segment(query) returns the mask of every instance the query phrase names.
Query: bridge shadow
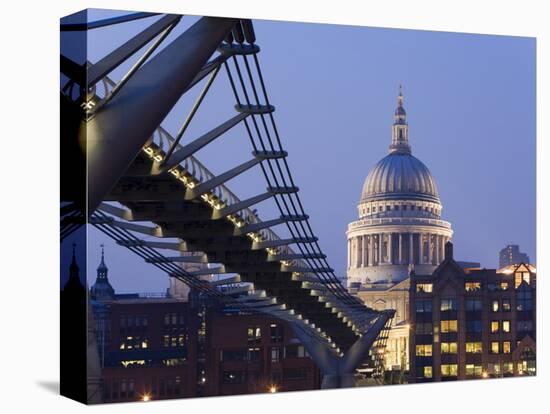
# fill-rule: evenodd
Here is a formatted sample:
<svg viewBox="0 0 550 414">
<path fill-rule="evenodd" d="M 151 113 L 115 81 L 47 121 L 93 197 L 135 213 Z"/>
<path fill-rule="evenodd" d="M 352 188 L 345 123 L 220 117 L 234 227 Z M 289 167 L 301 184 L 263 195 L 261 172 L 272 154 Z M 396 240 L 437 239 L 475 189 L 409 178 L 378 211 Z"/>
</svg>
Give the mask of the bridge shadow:
<svg viewBox="0 0 550 414">
<path fill-rule="evenodd" d="M 60 386 L 59 381 L 55 380 L 50 380 L 52 381 L 37 381 L 36 384 L 42 388 L 47 391 L 55 394 L 58 395 L 60 394 Z"/>
</svg>

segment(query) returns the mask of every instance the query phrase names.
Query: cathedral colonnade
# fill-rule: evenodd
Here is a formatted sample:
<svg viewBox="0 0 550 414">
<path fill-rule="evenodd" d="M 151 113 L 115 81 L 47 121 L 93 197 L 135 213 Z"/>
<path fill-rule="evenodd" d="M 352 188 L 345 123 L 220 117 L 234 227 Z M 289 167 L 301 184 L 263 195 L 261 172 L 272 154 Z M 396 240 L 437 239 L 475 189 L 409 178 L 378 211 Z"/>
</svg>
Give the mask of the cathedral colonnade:
<svg viewBox="0 0 550 414">
<path fill-rule="evenodd" d="M 430 265 L 437 266 L 444 259 L 444 246 L 451 238 L 450 234 L 441 234 L 441 232 L 420 231 L 400 232 L 379 230 L 381 231 L 373 233 L 371 228 L 368 234 L 350 234 L 348 240 L 348 268 L 360 268 L 385 264 L 394 265 Z"/>
</svg>

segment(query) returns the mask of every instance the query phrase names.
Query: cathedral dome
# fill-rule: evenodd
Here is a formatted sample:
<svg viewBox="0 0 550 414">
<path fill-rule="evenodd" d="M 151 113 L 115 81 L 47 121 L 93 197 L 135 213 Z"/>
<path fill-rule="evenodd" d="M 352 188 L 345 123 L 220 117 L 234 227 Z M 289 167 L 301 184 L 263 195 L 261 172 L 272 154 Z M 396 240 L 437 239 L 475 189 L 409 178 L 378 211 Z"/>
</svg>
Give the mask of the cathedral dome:
<svg viewBox="0 0 550 414">
<path fill-rule="evenodd" d="M 364 183 L 361 198 L 362 202 L 397 199 L 407 199 L 440 203 L 437 189 L 435 181 L 432 175 L 426 166 L 418 159 L 409 153 L 403 152 L 393 152 L 388 155 L 378 162 L 375 166 L 369 173 Z"/>
<path fill-rule="evenodd" d="M 418 159 L 412 155 L 408 137 L 408 127 L 405 110 L 403 104 L 403 95 L 400 87 L 397 103 L 397 107 L 394 114 L 394 122 L 392 128 L 392 139 L 388 155 L 379 161 L 369 173 L 364 183 L 360 202 L 365 202 L 400 199 L 431 202 L 440 204 L 438 193 L 434 178 L 426 166 Z"/>
</svg>

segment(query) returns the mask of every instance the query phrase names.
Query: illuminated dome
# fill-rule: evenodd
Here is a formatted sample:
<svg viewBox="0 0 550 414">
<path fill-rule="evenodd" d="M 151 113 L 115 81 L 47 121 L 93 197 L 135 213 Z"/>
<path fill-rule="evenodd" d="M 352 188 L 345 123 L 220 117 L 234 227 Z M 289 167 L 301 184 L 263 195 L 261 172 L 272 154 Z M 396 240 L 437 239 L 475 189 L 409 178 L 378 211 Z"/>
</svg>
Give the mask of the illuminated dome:
<svg viewBox="0 0 550 414">
<path fill-rule="evenodd" d="M 375 166 L 369 173 L 364 184 L 361 197 L 361 202 L 366 202 L 380 200 L 405 199 L 426 201 L 440 203 L 437 189 L 435 181 L 432 175 L 426 166 L 418 159 L 409 153 L 401 152 L 396 151 L 383 158 Z"/>
<path fill-rule="evenodd" d="M 444 258 L 444 245 L 451 239 L 453 232 L 450 223 L 441 218 L 442 207 L 434 177 L 424 163 L 412 155 L 408 133 L 407 115 L 403 105 L 403 95 L 400 89 L 392 127 L 391 143 L 389 147 L 389 153 L 372 168 L 366 177 L 358 205 L 358 220 L 349 223 L 347 232 L 348 246 L 348 268 L 347 273 L 349 286 L 374 286 L 380 283 L 393 284 L 406 280 L 412 268 L 421 274 L 431 274 Z"/>
</svg>

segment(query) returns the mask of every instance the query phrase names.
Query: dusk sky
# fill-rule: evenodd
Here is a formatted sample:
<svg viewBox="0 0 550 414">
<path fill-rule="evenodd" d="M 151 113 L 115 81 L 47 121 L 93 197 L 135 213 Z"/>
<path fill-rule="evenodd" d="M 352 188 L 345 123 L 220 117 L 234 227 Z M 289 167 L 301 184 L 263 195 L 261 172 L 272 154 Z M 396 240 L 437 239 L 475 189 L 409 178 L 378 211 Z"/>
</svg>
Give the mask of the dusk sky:
<svg viewBox="0 0 550 414">
<path fill-rule="evenodd" d="M 399 83 L 403 85 L 413 155 L 426 164 L 435 178 L 443 207 L 443 218 L 451 223 L 454 231 L 455 259 L 477 261 L 490 269 L 498 266 L 498 251 L 507 244 L 517 244 L 536 264 L 535 141 L 535 39 L 527 38 L 253 20 L 260 50 L 259 57 L 271 102 L 276 107 L 275 118 L 302 201 L 329 262 L 339 277 L 345 276 L 347 255 L 345 233 L 348 223 L 357 219 L 357 206 L 364 180 L 375 163 L 387 154 Z M 93 283 L 100 256 L 100 244 L 105 242 L 110 281 L 117 292 L 155 292 L 164 290 L 168 285 L 167 276 L 91 227 L 89 233 L 89 285 Z M 225 71 L 221 71 L 204 103 L 181 142 L 188 142 L 233 116 L 235 103 Z M 243 124 L 239 125 L 195 156 L 215 173 L 220 173 L 250 158 L 252 149 Z M 114 27 L 89 31 L 89 60 L 94 62 L 157 19 L 153 17 Z M 242 200 L 265 190 L 266 184 L 258 167 L 227 183 Z M 200 85 L 183 97 L 162 125 L 175 136 L 199 90 Z M 271 199 L 258 205 L 260 218 L 265 220 L 279 216 Z M 177 36 L 198 18 L 184 17 L 165 43 Z M 113 72 L 112 79 L 119 79 L 136 59 Z M 287 233 L 282 225 L 274 229 L 283 236 Z M 84 263 L 84 252 L 79 252 L 80 265 Z M 69 250 L 72 239 L 62 247 Z M 96 12 L 91 19 L 105 14 Z"/>
</svg>

